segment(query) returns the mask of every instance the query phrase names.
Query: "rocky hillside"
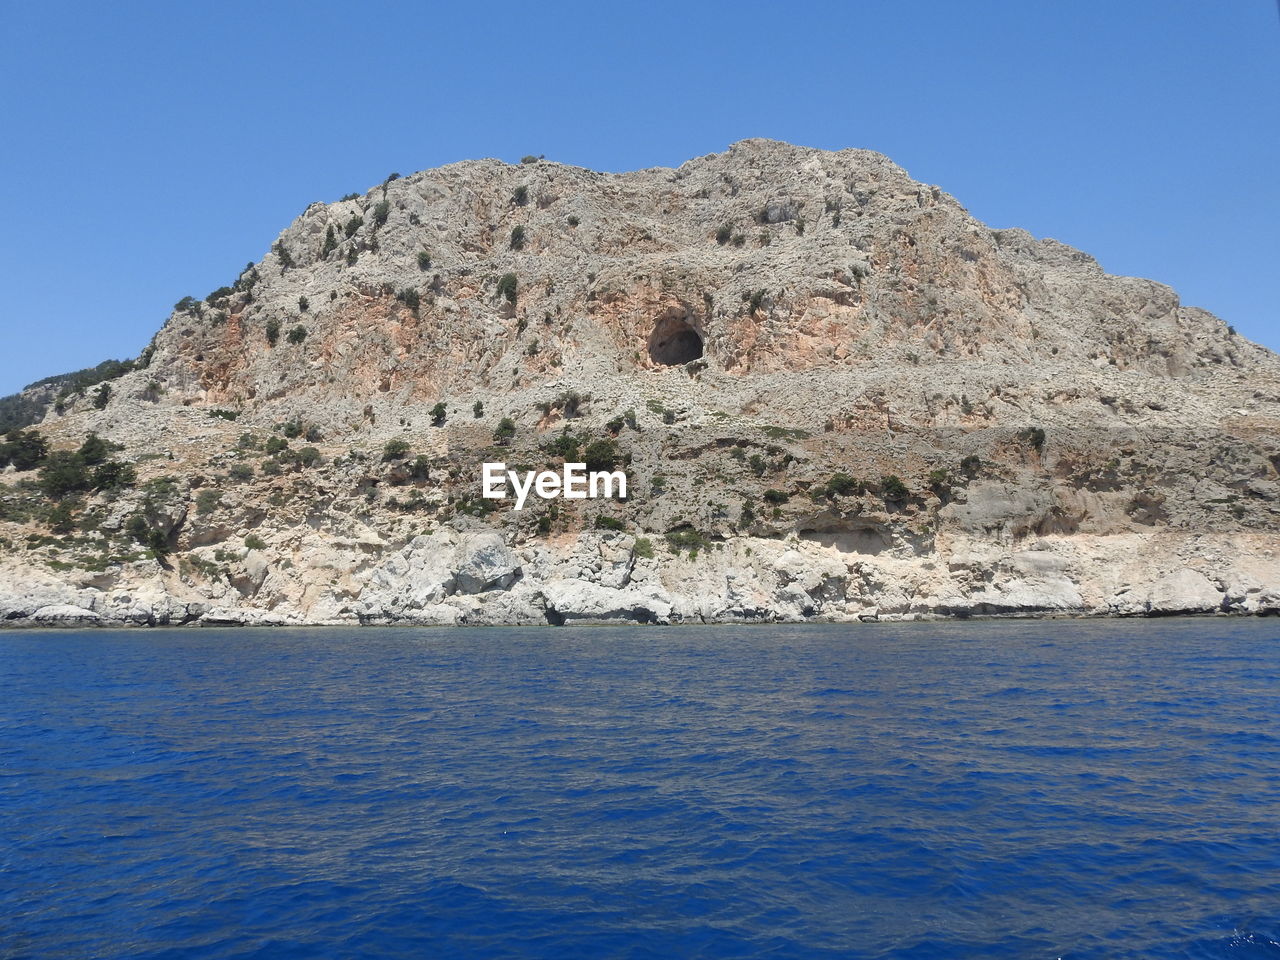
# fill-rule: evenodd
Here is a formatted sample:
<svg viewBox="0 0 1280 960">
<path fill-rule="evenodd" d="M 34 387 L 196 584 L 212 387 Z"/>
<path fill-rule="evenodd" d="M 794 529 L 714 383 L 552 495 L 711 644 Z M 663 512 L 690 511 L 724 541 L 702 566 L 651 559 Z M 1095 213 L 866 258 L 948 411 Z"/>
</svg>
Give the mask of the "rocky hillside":
<svg viewBox="0 0 1280 960">
<path fill-rule="evenodd" d="M 468 161 L 387 181 L 363 194 L 308 207 L 257 262 L 204 299 L 184 298 L 130 371 L 95 390 L 63 397 L 31 433 L 10 435 L 0 505 L 0 616 L 11 622 L 389 623 L 875 619 L 974 614 L 1134 614 L 1279 610 L 1280 359 L 1153 281 L 1107 275 L 1089 255 L 1016 229 L 991 230 L 938 188 L 918 183 L 884 156 L 864 151 L 826 152 L 754 139 L 680 166 L 609 175 L 547 162 Z M 625 467 L 632 483 L 628 500 L 535 501 L 521 511 L 479 496 L 483 461 L 542 468 L 576 460 Z"/>
</svg>

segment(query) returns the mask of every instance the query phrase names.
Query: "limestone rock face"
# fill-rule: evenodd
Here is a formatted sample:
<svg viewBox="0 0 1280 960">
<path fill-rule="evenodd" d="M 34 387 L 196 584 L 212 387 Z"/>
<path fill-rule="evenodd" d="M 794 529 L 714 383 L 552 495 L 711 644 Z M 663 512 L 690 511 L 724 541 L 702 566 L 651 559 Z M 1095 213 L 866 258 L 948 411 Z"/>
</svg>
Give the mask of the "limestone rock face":
<svg viewBox="0 0 1280 960">
<path fill-rule="evenodd" d="M 225 288 L 180 302 L 131 372 L 112 380 L 108 398 L 31 396 L 48 410 L 37 429 L 54 450 L 76 450 L 91 431 L 122 448 L 110 455 L 134 468 L 137 483 L 78 491 L 55 513 L 32 470 L 0 472 L 0 618 L 11 624 L 510 623 L 868 620 L 938 616 L 1280 613 L 1280 359 L 1154 281 L 1108 275 L 1093 258 L 1056 241 L 979 223 L 953 198 L 869 150 L 824 151 L 751 139 L 675 168 L 608 174 L 547 162 L 468 161 L 392 179 L 348 200 L 312 204 Z M 626 499 L 491 501 L 481 497 L 481 464 L 497 460 L 526 471 L 588 458 L 626 471 Z"/>
</svg>

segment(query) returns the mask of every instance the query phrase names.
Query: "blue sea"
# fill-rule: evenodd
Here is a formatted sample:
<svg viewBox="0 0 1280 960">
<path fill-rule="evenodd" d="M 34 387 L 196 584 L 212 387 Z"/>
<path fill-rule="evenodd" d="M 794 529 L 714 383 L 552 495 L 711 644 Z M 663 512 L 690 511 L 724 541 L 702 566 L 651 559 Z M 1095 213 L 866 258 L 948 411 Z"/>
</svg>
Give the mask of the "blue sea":
<svg viewBox="0 0 1280 960">
<path fill-rule="evenodd" d="M 1111 622 L 991 622 L 796 627 L 194 630 L 0 632 L 0 958 L 756 958 L 1280 958 L 1280 621 L 1167 620 Z"/>
</svg>

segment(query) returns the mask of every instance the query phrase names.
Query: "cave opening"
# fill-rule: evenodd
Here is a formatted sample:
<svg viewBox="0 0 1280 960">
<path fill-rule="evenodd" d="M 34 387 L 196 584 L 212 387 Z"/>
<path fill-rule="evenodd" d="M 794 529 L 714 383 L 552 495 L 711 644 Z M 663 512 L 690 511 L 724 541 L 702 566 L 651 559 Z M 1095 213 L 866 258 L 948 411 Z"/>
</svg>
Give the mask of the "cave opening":
<svg viewBox="0 0 1280 960">
<path fill-rule="evenodd" d="M 701 335 L 682 317 L 663 317 L 655 326 L 649 338 L 649 357 L 654 363 L 662 365 L 682 365 L 702 357 L 704 346 Z"/>
</svg>

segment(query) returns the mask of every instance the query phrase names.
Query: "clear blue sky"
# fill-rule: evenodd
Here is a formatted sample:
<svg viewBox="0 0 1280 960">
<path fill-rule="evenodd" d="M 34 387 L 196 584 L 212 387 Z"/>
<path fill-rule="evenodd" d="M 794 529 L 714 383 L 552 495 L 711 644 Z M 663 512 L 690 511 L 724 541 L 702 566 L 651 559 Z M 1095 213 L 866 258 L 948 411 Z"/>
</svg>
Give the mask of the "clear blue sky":
<svg viewBox="0 0 1280 960">
<path fill-rule="evenodd" d="M 887 153 L 918 179 L 938 184 L 992 226 L 1020 226 L 1088 250 L 1110 271 L 1159 279 L 1273 349 L 1280 347 L 1280 21 L 1275 0 L 1010 0 L 1006 2 L 604 3 L 134 2 L 0 0 L 0 174 L 4 222 L 0 235 L 0 393 L 101 359 L 137 355 L 177 299 L 228 284 L 308 203 L 366 189 L 384 178 L 465 158 L 529 154 L 609 171 L 673 164 L 760 135 L 824 148 L 863 147 Z"/>
</svg>

